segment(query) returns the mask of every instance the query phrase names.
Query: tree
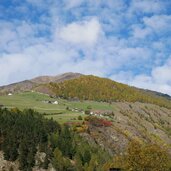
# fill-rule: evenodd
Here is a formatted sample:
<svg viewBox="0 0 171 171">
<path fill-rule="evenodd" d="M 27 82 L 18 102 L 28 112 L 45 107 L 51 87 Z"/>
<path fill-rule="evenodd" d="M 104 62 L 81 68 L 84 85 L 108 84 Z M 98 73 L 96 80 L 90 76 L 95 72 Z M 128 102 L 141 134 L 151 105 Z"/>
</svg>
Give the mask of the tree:
<svg viewBox="0 0 171 171">
<path fill-rule="evenodd" d="M 78 118 L 78 120 L 82 120 L 83 119 L 82 116 L 79 115 Z"/>
<path fill-rule="evenodd" d="M 65 125 L 63 130 L 60 135 L 58 139 L 58 146 L 61 151 L 63 155 L 69 157 L 71 160 L 74 155 L 75 153 L 75 148 L 73 140 L 74 139 L 74 135 L 72 135 L 71 131 L 70 131 L 68 126 L 66 125 Z"/>
<path fill-rule="evenodd" d="M 49 139 L 51 148 L 54 149 L 57 147 L 58 143 L 58 139 L 59 135 L 56 133 L 54 133 L 50 135 Z"/>
<path fill-rule="evenodd" d="M 84 153 L 83 160 L 83 164 L 87 163 L 88 164 L 90 162 L 91 158 L 90 150 L 86 149 Z"/>
<path fill-rule="evenodd" d="M 33 149 L 29 150 L 29 152 L 27 156 L 28 169 L 29 167 L 31 169 L 35 164 L 35 158 L 34 160 L 35 155 L 33 150 L 31 150 Z"/>
<path fill-rule="evenodd" d="M 83 167 L 82 162 L 79 155 L 76 155 L 75 158 L 76 163 L 75 164 L 75 170 L 78 171 L 83 171 Z"/>
<path fill-rule="evenodd" d="M 21 143 L 19 147 L 19 152 L 20 156 L 19 154 L 20 169 L 22 170 L 26 169 L 28 165 L 27 160 L 28 149 L 27 148 L 27 143 L 25 142 L 28 142 L 24 139 Z"/>
<path fill-rule="evenodd" d="M 62 153 L 57 147 L 54 152 L 54 157 L 52 163 L 54 167 L 57 171 L 63 171 L 68 169 L 68 167 L 69 169 L 71 165 L 69 160 L 68 159 L 63 157 Z"/>
<path fill-rule="evenodd" d="M 155 145 L 157 144 L 142 145 L 139 143 L 135 141 L 133 141 L 128 145 L 127 152 L 127 153 L 121 156 L 119 156 L 115 157 L 114 162 L 115 166 L 119 167 L 126 170 L 141 171 L 165 171 L 169 170 L 169 162 L 171 159 L 168 153 L 166 148 L 161 146 Z"/>
<path fill-rule="evenodd" d="M 86 171 L 96 171 L 97 169 L 98 164 L 97 159 L 95 155 L 93 155 L 90 161 Z"/>
</svg>

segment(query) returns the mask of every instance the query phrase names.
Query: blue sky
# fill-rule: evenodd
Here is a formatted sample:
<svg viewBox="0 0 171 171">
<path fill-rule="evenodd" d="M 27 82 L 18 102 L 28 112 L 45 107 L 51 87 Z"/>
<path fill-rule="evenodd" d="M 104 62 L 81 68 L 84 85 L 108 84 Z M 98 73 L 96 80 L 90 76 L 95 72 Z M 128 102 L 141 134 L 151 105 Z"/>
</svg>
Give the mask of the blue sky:
<svg viewBox="0 0 171 171">
<path fill-rule="evenodd" d="M 66 72 L 77 72 L 85 74 L 93 74 L 98 76 L 107 77 L 120 82 L 139 87 L 163 92 L 171 95 L 171 1 L 169 0 L 76 0 L 0 0 L 0 85 L 6 84 L 32 78 L 41 75 L 55 75 Z"/>
</svg>

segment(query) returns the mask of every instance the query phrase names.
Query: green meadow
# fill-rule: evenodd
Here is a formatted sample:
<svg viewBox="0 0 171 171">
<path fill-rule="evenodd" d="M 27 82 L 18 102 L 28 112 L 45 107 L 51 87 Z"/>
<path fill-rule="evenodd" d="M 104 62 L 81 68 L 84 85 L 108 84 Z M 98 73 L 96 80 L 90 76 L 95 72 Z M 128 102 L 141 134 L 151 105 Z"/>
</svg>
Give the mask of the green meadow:
<svg viewBox="0 0 171 171">
<path fill-rule="evenodd" d="M 65 109 L 68 107 L 72 110 L 73 109 L 81 109 L 85 111 L 88 108 L 94 109 L 109 110 L 114 110 L 113 106 L 103 102 L 85 101 L 72 101 L 56 98 L 52 98 L 47 95 L 35 92 L 24 92 L 22 93 L 14 94 L 10 96 L 6 95 L 7 96 L 0 96 L 0 104 L 7 108 L 13 108 L 17 107 L 21 110 L 28 108 L 31 108 L 43 114 L 45 113 L 46 118 L 52 118 L 62 123 L 69 121 L 74 122 L 78 122 L 78 116 L 80 115 L 85 118 L 85 114 L 82 113 L 84 112 L 74 111 L 69 111 Z M 58 104 L 55 104 L 45 103 L 45 101 L 52 101 L 50 102 L 58 101 Z"/>
</svg>

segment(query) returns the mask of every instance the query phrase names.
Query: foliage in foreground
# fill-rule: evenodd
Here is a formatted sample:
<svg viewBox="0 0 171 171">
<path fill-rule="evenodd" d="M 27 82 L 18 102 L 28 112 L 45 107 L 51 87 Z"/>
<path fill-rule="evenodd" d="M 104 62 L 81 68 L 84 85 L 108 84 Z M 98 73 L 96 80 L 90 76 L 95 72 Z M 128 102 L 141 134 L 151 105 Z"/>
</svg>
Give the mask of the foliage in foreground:
<svg viewBox="0 0 171 171">
<path fill-rule="evenodd" d="M 2 109 L 4 110 L 0 110 L 0 144 L 1 149 L 4 153 L 4 158 L 7 160 L 14 161 L 19 158 L 20 168 L 22 170 L 31 170 L 31 169 L 35 164 L 35 160 L 34 158 L 37 151 L 38 150 L 44 150 L 47 145 L 48 141 L 48 137 L 50 133 L 56 132 L 60 132 L 61 129 L 59 124 L 56 122 L 52 120 L 48 120 L 44 118 L 38 113 L 32 110 L 25 110 L 22 112 L 17 109 L 13 109 L 10 111 L 6 109 Z"/>
<path fill-rule="evenodd" d="M 62 127 L 56 122 L 52 120 L 45 119 L 42 115 L 32 110 L 25 110 L 22 112 L 17 109 L 13 109 L 10 111 L 6 109 L 0 109 L 0 145 L 1 149 L 4 153 L 4 158 L 10 161 L 14 161 L 18 159 L 21 170 L 26 171 L 31 171 L 33 166 L 35 166 L 35 157 L 37 152 L 44 152 L 46 155 L 44 161 L 39 163 L 38 166 L 47 169 L 51 164 L 57 171 L 69 170 L 78 171 L 90 169 L 99 170 L 103 164 L 109 160 L 110 156 L 103 150 L 98 146 L 93 146 L 76 134 L 72 132 L 70 128 L 66 125 Z"/>
<path fill-rule="evenodd" d="M 155 144 L 143 144 L 143 145 L 136 141 L 133 141 L 129 143 L 126 153 L 121 155 L 115 156 L 113 162 L 104 164 L 104 168 L 106 168 L 115 167 L 120 168 L 124 171 L 170 171 L 171 167 L 171 157 L 168 152 L 168 149 L 165 147 L 161 147 Z"/>
<path fill-rule="evenodd" d="M 79 136 L 78 133 L 74 133 L 67 125 L 61 126 L 56 122 L 52 120 L 45 119 L 42 115 L 32 110 L 25 110 L 22 112 L 17 109 L 13 109 L 10 111 L 6 109 L 0 109 L 0 145 L 1 149 L 4 153 L 5 160 L 14 161 L 18 159 L 20 165 L 20 169 L 24 171 L 31 171 L 35 164 L 35 157 L 37 152 L 43 152 L 46 154 L 44 160 L 36 165 L 40 167 L 46 169 L 51 165 L 58 171 L 70 170 L 71 171 L 107 171 L 113 167 L 121 168 L 122 170 L 135 171 L 169 171 L 171 159 L 165 147 L 161 147 L 157 145 L 153 144 L 143 145 L 138 143 L 134 141 L 129 144 L 126 153 L 121 155 L 115 156 L 113 161 L 108 153 L 101 149 L 98 145 L 94 145 L 87 143 L 87 141 Z M 94 119 L 92 121 L 94 124 Z"/>
</svg>

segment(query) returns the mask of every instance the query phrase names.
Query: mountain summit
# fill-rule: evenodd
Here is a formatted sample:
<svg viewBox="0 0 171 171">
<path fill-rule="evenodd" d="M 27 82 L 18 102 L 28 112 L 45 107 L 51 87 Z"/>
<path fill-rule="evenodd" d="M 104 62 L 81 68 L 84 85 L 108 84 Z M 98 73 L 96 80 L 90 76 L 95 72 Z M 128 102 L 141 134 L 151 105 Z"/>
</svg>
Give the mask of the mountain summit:
<svg viewBox="0 0 171 171">
<path fill-rule="evenodd" d="M 29 91 L 42 84 L 46 84 L 51 82 L 60 83 L 58 82 L 63 82 L 63 81 L 72 79 L 80 77 L 83 74 L 77 73 L 67 72 L 69 73 L 66 73 L 54 76 L 41 76 L 34 78 L 30 80 L 26 80 L 19 82 L 0 87 L 0 94 L 5 94 L 17 92 L 24 91 Z"/>
<path fill-rule="evenodd" d="M 80 77 L 82 74 L 78 73 L 77 73 L 70 72 L 66 73 L 54 76 L 41 76 L 34 78 L 29 81 L 31 81 L 35 83 L 43 84 L 44 83 L 57 82 L 55 83 L 63 82 L 63 81 L 72 79 Z"/>
</svg>

